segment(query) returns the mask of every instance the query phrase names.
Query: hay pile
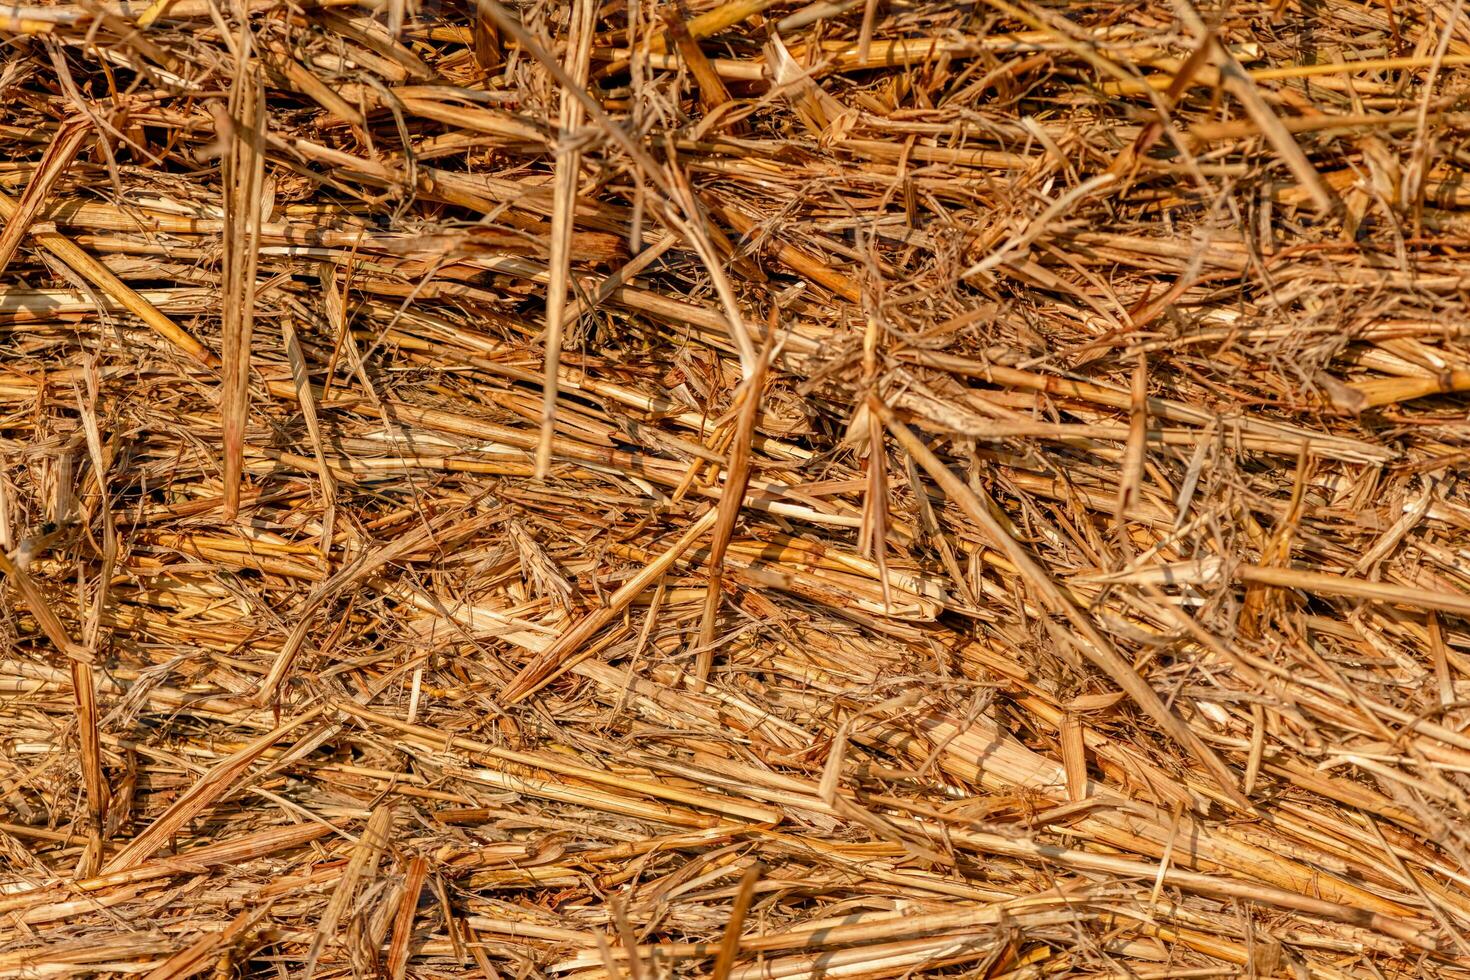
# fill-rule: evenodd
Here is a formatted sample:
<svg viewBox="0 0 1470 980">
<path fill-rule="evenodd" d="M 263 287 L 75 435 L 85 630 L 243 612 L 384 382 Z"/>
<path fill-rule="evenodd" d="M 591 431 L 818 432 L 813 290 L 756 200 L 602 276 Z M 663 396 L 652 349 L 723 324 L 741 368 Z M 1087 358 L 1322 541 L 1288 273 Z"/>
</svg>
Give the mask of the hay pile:
<svg viewBox="0 0 1470 980">
<path fill-rule="evenodd" d="M 0 7 L 0 746 L 0 976 L 425 977 L 1470 977 L 1470 546 L 1467 306 L 1470 21 L 1458 3 L 1038 3 L 1031 0 L 614 0 L 436 7 L 348 0 L 114 3 Z"/>
</svg>

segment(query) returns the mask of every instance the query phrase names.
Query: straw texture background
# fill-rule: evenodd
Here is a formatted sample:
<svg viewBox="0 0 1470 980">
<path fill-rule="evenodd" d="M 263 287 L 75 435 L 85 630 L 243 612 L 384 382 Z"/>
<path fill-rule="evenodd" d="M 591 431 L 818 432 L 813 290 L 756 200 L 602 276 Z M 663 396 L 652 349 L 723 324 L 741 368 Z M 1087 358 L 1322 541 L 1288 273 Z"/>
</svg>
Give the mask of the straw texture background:
<svg viewBox="0 0 1470 980">
<path fill-rule="evenodd" d="M 948 0 L 632 0 L 416 5 L 408 0 L 88 2 L 0 8 L 0 976 L 630 978 L 1470 978 L 1470 400 L 1469 18 L 1457 3 Z"/>
</svg>

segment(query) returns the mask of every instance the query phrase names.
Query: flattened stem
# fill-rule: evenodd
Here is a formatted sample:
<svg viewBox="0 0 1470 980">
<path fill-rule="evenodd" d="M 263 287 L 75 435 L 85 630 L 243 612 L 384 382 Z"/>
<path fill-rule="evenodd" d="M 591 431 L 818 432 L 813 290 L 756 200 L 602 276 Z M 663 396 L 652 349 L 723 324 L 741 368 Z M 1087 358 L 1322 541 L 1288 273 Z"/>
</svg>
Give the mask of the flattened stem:
<svg viewBox="0 0 1470 980">
<path fill-rule="evenodd" d="M 559 135 L 554 176 L 555 193 L 550 242 L 549 273 L 545 311 L 545 359 L 541 429 L 535 460 L 535 478 L 545 480 L 550 467 L 558 391 L 558 380 L 569 279 L 570 254 L 575 221 L 577 181 L 582 153 L 570 140 L 583 122 L 584 108 L 571 91 L 565 91 L 562 97 L 558 121 Z M 591 41 L 595 24 L 595 6 L 591 0 L 578 0 L 573 15 L 567 58 L 567 73 L 580 88 L 585 88 L 590 64 Z"/>
<path fill-rule="evenodd" d="M 231 520 L 238 513 L 241 489 L 248 394 L 251 338 L 254 324 L 255 282 L 260 226 L 260 201 L 263 191 L 265 106 L 259 78 L 246 64 L 237 78 L 231 105 L 238 123 L 227 159 L 225 190 L 226 222 L 224 236 L 222 418 L 224 514 Z"/>
<path fill-rule="evenodd" d="M 718 506 L 718 520 L 712 535 L 709 563 L 709 576 L 700 634 L 700 651 L 697 657 L 695 673 L 700 682 L 707 680 L 713 665 L 713 651 L 710 646 L 714 641 L 715 627 L 723 586 L 723 560 L 749 484 L 750 468 L 750 451 L 769 357 L 763 357 L 758 362 L 755 375 L 742 387 L 744 393 L 728 463 L 725 489 Z"/>
</svg>

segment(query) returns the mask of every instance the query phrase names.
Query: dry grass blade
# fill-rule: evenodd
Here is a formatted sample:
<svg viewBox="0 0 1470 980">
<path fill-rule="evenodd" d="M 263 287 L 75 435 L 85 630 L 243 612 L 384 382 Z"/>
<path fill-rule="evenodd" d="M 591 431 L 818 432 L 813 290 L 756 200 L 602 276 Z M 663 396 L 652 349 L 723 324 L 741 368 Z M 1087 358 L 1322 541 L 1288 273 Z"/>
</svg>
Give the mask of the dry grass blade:
<svg viewBox="0 0 1470 980">
<path fill-rule="evenodd" d="M 193 337 L 136 290 L 131 288 L 104 265 L 67 237 L 53 231 L 32 230 L 31 238 L 97 288 L 120 307 L 136 316 L 163 338 L 204 366 L 215 367 L 219 360 Z M 9 224 L 20 216 L 19 204 L 0 191 L 0 216 Z"/>
<path fill-rule="evenodd" d="M 708 679 L 713 663 L 713 650 L 718 614 L 722 599 L 725 554 L 745 499 L 749 481 L 751 447 L 758 417 L 769 357 L 763 357 L 755 375 L 742 386 L 735 430 L 731 441 L 723 489 L 709 549 L 708 585 L 699 634 L 699 653 L 696 661 L 695 676 L 702 681 Z"/>
<path fill-rule="evenodd" d="M 359 839 L 354 843 L 350 858 L 337 880 L 337 884 L 317 924 L 314 936 L 304 962 L 303 975 L 309 979 L 313 974 L 318 958 L 328 942 L 335 936 L 338 924 L 356 895 L 360 879 L 373 874 L 387 844 L 395 810 L 391 804 L 379 804 L 373 810 Z"/>
<path fill-rule="evenodd" d="M 1222 87 L 1240 101 L 1253 121 L 1307 191 L 1320 213 L 1326 213 L 1333 205 L 1334 199 L 1317 172 L 1289 131 L 1266 103 L 1256 87 L 1254 81 L 1231 52 L 1220 41 L 1218 35 L 1211 35 L 1208 40 L 1217 66 Z M 1203 25 L 1194 14 L 1195 30 L 1203 36 Z M 1189 0 L 1176 0 L 1181 10 L 1190 10 Z"/>
<path fill-rule="evenodd" d="M 71 665 L 73 691 L 76 702 L 76 720 L 81 748 L 80 752 L 83 781 L 87 798 L 89 843 L 76 870 L 77 877 L 90 877 L 98 871 L 102 857 L 102 839 L 108 799 L 108 793 L 101 752 L 99 734 L 100 720 L 97 706 L 94 677 L 91 665 L 73 661 Z"/>
<path fill-rule="evenodd" d="M 225 192 L 224 254 L 222 263 L 223 299 L 221 423 L 222 421 L 224 512 L 227 519 L 233 519 L 239 510 L 248 406 L 248 388 L 256 303 L 256 274 L 263 188 L 266 114 L 261 88 L 251 54 L 253 40 L 248 30 L 242 29 L 236 42 L 238 63 L 230 101 L 229 147 L 224 170 Z"/>
<path fill-rule="evenodd" d="M 0 234 L 0 274 L 8 266 L 22 240 L 45 205 L 47 196 L 91 135 L 90 127 L 76 122 L 65 124 L 47 149 L 24 193 L 11 212 L 5 215 L 6 223 Z"/>
<path fill-rule="evenodd" d="M 740 945 L 740 934 L 758 882 L 763 870 L 758 862 L 749 866 L 742 876 L 732 906 L 730 915 L 711 974 L 713 980 L 727 980 Z"/>
<path fill-rule="evenodd" d="M 15 563 L 13 559 L 4 553 L 0 553 L 0 571 L 20 593 L 42 631 L 57 651 L 74 661 L 90 662 L 93 658 L 87 650 L 71 640 L 66 628 L 45 597 L 25 570 Z"/>
<path fill-rule="evenodd" d="M 543 383 L 542 424 L 536 455 L 536 475 L 544 480 L 550 467 L 558 394 L 558 380 L 569 278 L 570 253 L 577 203 L 577 187 L 582 155 L 576 142 L 583 119 L 583 105 L 568 92 L 561 99 L 558 123 L 558 150 L 554 174 L 554 198 L 549 247 L 550 252 L 545 321 L 545 379 Z M 576 0 L 573 6 L 571 29 L 569 33 L 566 72 L 580 89 L 585 87 L 589 70 L 595 8 L 592 0 Z"/>
<path fill-rule="evenodd" d="M 584 617 L 555 643 L 525 666 L 501 691 L 501 701 L 512 704 L 537 690 L 573 666 L 576 654 L 589 639 L 624 612 L 634 600 L 662 577 L 698 539 L 717 523 L 719 508 L 710 508 L 684 531 L 681 536 L 608 599 L 605 605 Z"/>
<path fill-rule="evenodd" d="M 183 949 L 147 974 L 144 980 L 179 980 L 196 975 L 223 961 L 229 962 L 229 948 L 269 913 L 271 906 L 268 902 L 245 910 L 236 915 L 225 928 L 202 936 L 187 948 Z"/>
<path fill-rule="evenodd" d="M 1147 362 L 1145 356 L 1140 355 L 1135 366 L 1132 378 L 1129 432 L 1122 469 L 1114 518 L 1120 526 L 1125 522 L 1127 514 L 1134 510 L 1141 495 L 1148 436 L 1147 395 Z"/>
<path fill-rule="evenodd" d="M 180 829 L 237 787 L 245 770 L 278 741 L 319 716 L 323 709 L 314 708 L 258 738 L 211 769 L 144 831 L 134 838 L 106 864 L 103 874 L 126 871 L 135 868 L 152 856 L 178 833 Z"/>
<path fill-rule="evenodd" d="M 392 939 L 387 958 L 387 971 L 392 980 L 402 980 L 406 975 L 409 959 L 412 953 L 413 927 L 417 912 L 417 905 L 427 876 L 428 862 L 422 855 L 411 858 L 404 879 L 393 926 Z"/>
<path fill-rule="evenodd" d="M 329 560 L 334 536 L 337 487 L 333 469 L 327 459 L 323 431 L 316 407 L 316 398 L 311 385 L 308 365 L 292 321 L 286 317 L 282 322 L 282 335 L 291 373 L 295 396 L 300 408 L 310 439 L 324 498 L 326 502 L 322 518 L 321 547 L 322 558 Z"/>
</svg>

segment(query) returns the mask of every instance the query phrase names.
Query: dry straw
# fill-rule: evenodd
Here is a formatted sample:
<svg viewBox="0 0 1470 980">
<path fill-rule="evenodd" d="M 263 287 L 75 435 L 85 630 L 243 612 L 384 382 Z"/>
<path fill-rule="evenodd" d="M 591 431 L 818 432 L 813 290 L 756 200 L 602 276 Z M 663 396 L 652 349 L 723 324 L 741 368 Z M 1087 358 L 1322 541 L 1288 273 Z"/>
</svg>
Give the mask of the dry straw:
<svg viewBox="0 0 1470 980">
<path fill-rule="evenodd" d="M 1470 365 L 1467 246 L 1470 23 L 1459 3 L 1040 3 L 1033 0 L 596 0 L 427 4 L 400 0 L 86 2 L 0 10 L 0 976 L 613 978 L 1470 977 Z"/>
</svg>

